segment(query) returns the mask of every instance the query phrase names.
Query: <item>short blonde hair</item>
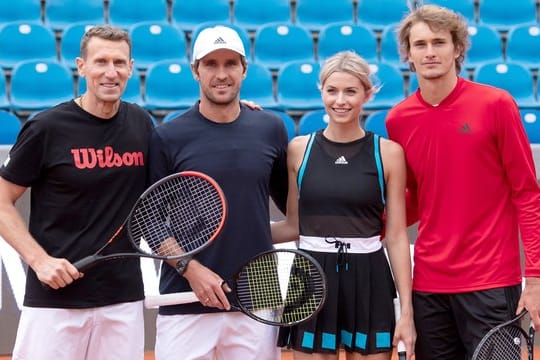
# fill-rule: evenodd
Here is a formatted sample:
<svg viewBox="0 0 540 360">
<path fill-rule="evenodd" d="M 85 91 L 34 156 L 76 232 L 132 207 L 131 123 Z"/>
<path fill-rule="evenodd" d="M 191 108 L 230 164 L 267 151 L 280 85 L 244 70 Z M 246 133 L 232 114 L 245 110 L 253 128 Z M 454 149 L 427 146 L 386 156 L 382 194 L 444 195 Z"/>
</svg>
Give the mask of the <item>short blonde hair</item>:
<svg viewBox="0 0 540 360">
<path fill-rule="evenodd" d="M 461 68 L 465 58 L 465 54 L 470 45 L 467 24 L 465 19 L 459 14 L 446 8 L 434 5 L 425 5 L 418 8 L 406 16 L 402 21 L 398 29 L 398 35 L 399 51 L 402 61 L 407 62 L 410 50 L 410 30 L 412 26 L 418 23 L 424 23 L 428 25 L 431 30 L 446 30 L 450 32 L 454 46 L 458 49 L 459 55 L 455 61 L 455 67 L 458 74 L 461 72 Z M 410 63 L 409 66 L 411 71 L 415 71 L 414 65 Z"/>
<path fill-rule="evenodd" d="M 350 51 L 341 51 L 325 60 L 319 75 L 320 88 L 322 88 L 327 79 L 335 72 L 345 72 L 358 78 L 363 86 L 366 93 L 370 95 L 374 93 L 375 89 L 371 80 L 371 71 L 369 65 L 366 60 L 354 52 Z"/>
</svg>

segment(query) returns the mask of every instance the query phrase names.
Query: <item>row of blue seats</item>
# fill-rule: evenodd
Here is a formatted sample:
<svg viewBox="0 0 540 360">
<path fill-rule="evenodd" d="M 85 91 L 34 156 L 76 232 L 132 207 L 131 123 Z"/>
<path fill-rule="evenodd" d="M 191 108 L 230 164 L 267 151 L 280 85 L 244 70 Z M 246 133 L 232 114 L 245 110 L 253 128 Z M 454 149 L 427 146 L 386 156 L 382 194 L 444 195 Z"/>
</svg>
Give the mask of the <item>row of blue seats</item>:
<svg viewBox="0 0 540 360">
<path fill-rule="evenodd" d="M 254 32 L 261 24 L 271 22 L 294 22 L 313 31 L 319 31 L 322 25 L 329 22 L 348 21 L 364 24 L 376 30 L 381 30 L 386 25 L 397 22 L 409 11 L 408 4 L 425 3 L 432 3 L 446 6 L 462 13 L 471 23 L 478 22 L 492 25 L 501 30 L 508 30 L 516 24 L 531 23 L 537 22 L 539 18 L 537 0 L 513 0 L 510 7 L 506 1 L 494 0 L 428 0 L 424 1 L 382 0 L 268 0 L 255 2 L 250 0 L 84 0 L 19 0 L 12 2 L 4 1 L 0 2 L 0 22 L 17 20 L 32 21 L 40 21 L 60 31 L 71 23 L 80 22 L 101 23 L 106 22 L 126 28 L 138 21 L 170 22 L 177 25 L 184 30 L 191 31 L 201 22 L 210 21 L 229 22 Z"/>
<path fill-rule="evenodd" d="M 316 62 L 293 62 L 284 63 L 275 79 L 269 70 L 260 64 L 255 63 L 248 66 L 247 76 L 242 86 L 241 97 L 252 100 L 267 108 L 301 112 L 322 107 L 318 85 L 320 64 Z M 69 99 L 85 90 L 84 78 L 78 79 L 76 88 L 73 74 L 68 67 L 57 62 L 31 61 L 20 62 L 14 67 L 9 83 L 4 75 L 0 77 L 0 103 L 0 107 L 18 111 L 31 111 L 45 108 Z M 199 97 L 199 87 L 192 75 L 189 63 L 162 61 L 150 65 L 143 80 L 137 71 L 128 82 L 124 97 L 126 101 L 135 102 L 151 111 L 171 110 L 190 107 Z M 533 73 L 519 63 L 494 63 L 481 64 L 472 74 L 464 70 L 463 76 L 508 90 L 514 97 L 520 107 L 540 108 L 538 97 L 538 84 L 535 84 Z M 391 107 L 417 88 L 417 81 L 414 73 L 404 73 L 396 66 L 386 63 L 371 63 L 372 79 L 378 90 L 373 99 L 364 105 L 366 109 L 373 110 Z"/>
<path fill-rule="evenodd" d="M 308 134 L 323 128 L 328 124 L 328 116 L 324 109 L 316 109 L 304 113 L 297 121 L 290 115 L 286 112 L 277 110 L 270 110 L 280 116 L 287 130 L 289 141 L 295 136 Z M 9 145 L 14 143 L 23 121 L 16 114 L 2 110 L 0 110 L 0 145 Z M 540 109 L 521 109 L 520 112 L 523 124 L 528 137 L 531 144 L 540 144 Z M 384 137 L 388 137 L 385 124 L 388 109 L 383 109 L 364 114 L 363 119 L 365 129 L 371 131 Z M 161 123 L 170 121 L 186 110 L 177 110 L 169 112 L 161 121 L 154 124 L 158 125 Z"/>
<path fill-rule="evenodd" d="M 390 62 L 405 70 L 406 65 L 399 57 L 394 25 L 387 26 L 379 38 L 367 27 L 346 23 L 331 23 L 326 25 L 315 40 L 307 29 L 297 25 L 269 23 L 261 26 L 252 38 L 240 28 L 237 29 L 244 42 L 249 60 L 263 65 L 272 70 L 278 70 L 283 63 L 290 61 L 320 61 L 341 50 L 353 50 L 360 54 L 369 62 Z M 58 42 L 52 30 L 44 25 L 15 22 L 6 24 L 0 31 L 0 68 L 9 69 L 19 61 L 31 59 L 56 60 L 63 62 L 74 69 L 75 59 L 79 54 L 80 39 L 89 25 L 81 24 L 73 24 L 66 29 Z M 522 26 L 514 28 L 506 37 L 504 42 L 499 32 L 493 28 L 486 25 L 469 26 L 469 31 L 472 45 L 467 54 L 466 67 L 471 69 L 485 62 L 509 60 L 522 63 L 530 69 L 537 70 L 540 64 L 540 26 Z M 189 61 L 191 51 L 186 35 L 183 31 L 167 23 L 142 22 L 135 25 L 130 29 L 133 45 L 133 55 L 136 67 L 140 70 L 145 70 L 153 63 L 161 60 L 178 61 Z M 195 35 L 203 28 L 212 25 L 204 22 L 195 31 Z"/>
<path fill-rule="evenodd" d="M 381 0 L 365 0 L 360 2 L 349 0 L 314 0 L 302 1 L 278 0 L 260 1 L 254 4 L 252 0 L 208 0 L 204 1 L 194 0 L 107 0 L 87 0 L 83 2 L 78 0 L 45 0 L 41 9 L 42 0 L 18 0 L 14 6 L 6 6 L 6 13 L 0 7 L 0 22 L 4 20 L 11 21 L 16 20 L 41 21 L 52 26 L 56 30 L 62 31 L 66 25 L 76 22 L 108 23 L 128 29 L 133 23 L 141 21 L 168 22 L 178 25 L 182 30 L 191 31 L 202 22 L 215 21 L 233 23 L 250 31 L 255 31 L 260 24 L 271 22 L 297 22 L 310 28 L 318 28 L 322 24 L 329 21 L 357 21 L 376 26 L 399 20 L 408 9 L 404 1 L 399 0 L 382 0 L 390 5 L 383 14 L 380 10 Z"/>
</svg>

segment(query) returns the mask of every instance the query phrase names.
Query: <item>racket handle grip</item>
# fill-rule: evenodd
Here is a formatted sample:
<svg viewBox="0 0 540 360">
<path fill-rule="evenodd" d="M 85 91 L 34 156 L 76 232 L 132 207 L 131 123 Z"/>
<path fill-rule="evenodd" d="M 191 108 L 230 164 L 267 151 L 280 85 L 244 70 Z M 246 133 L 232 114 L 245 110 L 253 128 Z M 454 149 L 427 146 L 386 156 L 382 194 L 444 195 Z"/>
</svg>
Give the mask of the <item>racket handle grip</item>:
<svg viewBox="0 0 540 360">
<path fill-rule="evenodd" d="M 144 301 L 145 308 L 156 308 L 160 306 L 174 305 L 191 303 L 198 302 L 199 300 L 194 292 L 180 292 L 178 293 L 174 293 L 157 295 L 153 296 L 147 296 Z"/>
<path fill-rule="evenodd" d="M 399 341 L 397 347 L 398 360 L 405 360 L 406 358 L 406 349 L 405 344 L 401 341 Z M 399 299 L 394 297 L 393 301 L 395 314 L 395 318 L 396 322 L 400 319 L 401 315 L 401 311 Z"/>
<path fill-rule="evenodd" d="M 405 360 L 406 358 L 406 349 L 404 343 L 401 341 L 399 341 L 397 346 L 397 350 L 398 358 L 400 360 Z"/>
<path fill-rule="evenodd" d="M 96 259 L 100 258 L 96 255 L 90 255 L 73 263 L 73 266 L 79 270 L 79 272 L 84 272 L 96 265 L 97 263 Z"/>
</svg>

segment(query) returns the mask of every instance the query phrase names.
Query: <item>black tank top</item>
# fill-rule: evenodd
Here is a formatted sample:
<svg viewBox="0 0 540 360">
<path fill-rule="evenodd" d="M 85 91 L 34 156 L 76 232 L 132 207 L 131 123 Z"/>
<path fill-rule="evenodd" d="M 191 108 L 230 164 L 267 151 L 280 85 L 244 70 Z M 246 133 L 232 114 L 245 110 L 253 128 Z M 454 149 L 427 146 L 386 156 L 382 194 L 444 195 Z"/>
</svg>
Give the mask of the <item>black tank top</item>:
<svg viewBox="0 0 540 360">
<path fill-rule="evenodd" d="M 363 138 L 347 143 L 338 143 L 327 140 L 320 131 L 310 137 L 298 175 L 299 197 L 299 214 L 300 234 L 306 236 L 329 237 L 358 237 L 365 238 L 379 235 L 382 228 L 382 215 L 385 205 L 384 175 L 379 147 L 380 137 L 368 131 Z"/>
</svg>

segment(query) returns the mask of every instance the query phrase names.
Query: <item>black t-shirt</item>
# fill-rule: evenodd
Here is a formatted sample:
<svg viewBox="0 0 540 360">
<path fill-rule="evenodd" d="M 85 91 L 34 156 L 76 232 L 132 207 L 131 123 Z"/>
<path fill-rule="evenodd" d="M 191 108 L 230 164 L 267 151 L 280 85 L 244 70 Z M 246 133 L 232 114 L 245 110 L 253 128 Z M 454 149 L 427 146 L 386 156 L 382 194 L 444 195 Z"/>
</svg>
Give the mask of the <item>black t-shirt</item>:
<svg viewBox="0 0 540 360">
<path fill-rule="evenodd" d="M 122 102 L 117 114 L 111 119 L 96 118 L 82 109 L 70 100 L 42 113 L 25 123 L 16 143 L 11 150 L 9 156 L 0 169 L 0 175 L 7 180 L 22 186 L 31 187 L 31 204 L 29 231 L 42 247 L 52 256 L 68 259 L 73 262 L 93 253 L 103 245 L 123 222 L 129 213 L 131 207 L 147 185 L 146 168 L 149 141 L 153 125 L 148 113 L 139 106 Z M 39 307 L 85 308 L 143 299 L 143 287 L 139 261 L 135 259 L 106 262 L 88 270 L 83 278 L 60 290 L 53 290 L 43 286 L 38 280 L 34 271 L 28 270 L 24 305 Z M 111 252 L 131 249 L 127 237 L 123 233 L 111 247 Z"/>
</svg>

